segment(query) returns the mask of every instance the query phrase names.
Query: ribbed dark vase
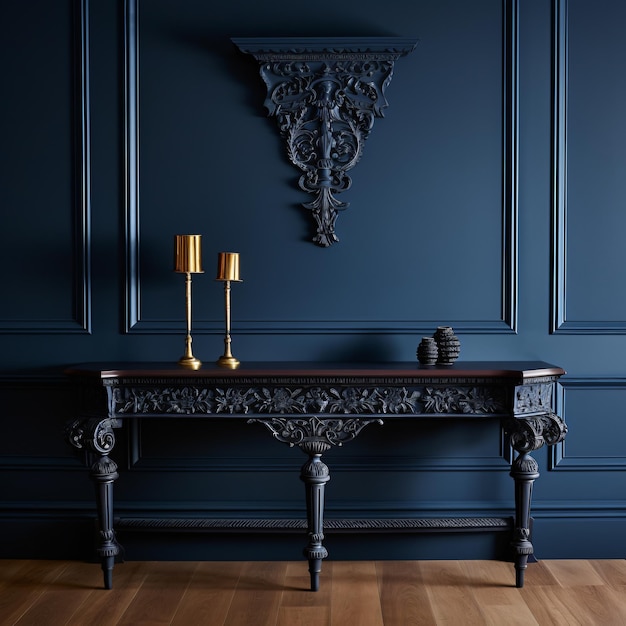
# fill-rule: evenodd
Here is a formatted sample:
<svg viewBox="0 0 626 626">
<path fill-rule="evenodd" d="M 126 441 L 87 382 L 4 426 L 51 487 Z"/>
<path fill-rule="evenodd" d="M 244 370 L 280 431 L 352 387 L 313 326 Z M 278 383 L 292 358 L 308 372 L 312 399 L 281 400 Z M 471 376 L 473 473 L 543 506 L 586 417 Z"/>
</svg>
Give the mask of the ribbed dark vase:
<svg viewBox="0 0 626 626">
<path fill-rule="evenodd" d="M 438 348 L 435 339 L 432 337 L 424 337 L 418 346 L 417 351 L 417 358 L 420 363 L 426 365 L 432 365 L 437 362 L 438 354 Z"/>
<path fill-rule="evenodd" d="M 437 328 L 436 332 L 434 334 L 434 339 L 438 348 L 438 353 L 437 364 L 442 365 L 451 365 L 458 359 L 460 352 L 460 340 L 454 333 L 452 327 L 446 326 L 442 326 Z"/>
</svg>

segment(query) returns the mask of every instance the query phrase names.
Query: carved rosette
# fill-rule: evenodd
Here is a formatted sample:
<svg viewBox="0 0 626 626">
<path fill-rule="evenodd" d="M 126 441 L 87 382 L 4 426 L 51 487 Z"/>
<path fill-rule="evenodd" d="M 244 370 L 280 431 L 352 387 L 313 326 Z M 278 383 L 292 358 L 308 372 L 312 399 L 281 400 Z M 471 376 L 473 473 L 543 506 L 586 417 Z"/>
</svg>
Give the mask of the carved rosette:
<svg viewBox="0 0 626 626">
<path fill-rule="evenodd" d="M 376 117 L 383 117 L 383 109 L 388 106 L 384 91 L 391 81 L 395 60 L 416 48 L 416 40 L 394 38 L 338 39 L 314 38 L 288 39 L 232 39 L 243 52 L 251 54 L 259 61 L 261 75 L 267 87 L 266 107 L 271 117 L 276 117 L 281 136 L 286 142 L 289 160 L 303 172 L 298 182 L 301 189 L 313 195 L 313 200 L 302 205 L 312 212 L 318 228 L 312 241 L 325 248 L 338 241 L 335 231 L 337 212 L 347 207 L 348 203 L 339 200 L 336 195 L 350 188 L 351 180 L 347 173 L 361 158 L 366 140 L 371 132 Z"/>
</svg>

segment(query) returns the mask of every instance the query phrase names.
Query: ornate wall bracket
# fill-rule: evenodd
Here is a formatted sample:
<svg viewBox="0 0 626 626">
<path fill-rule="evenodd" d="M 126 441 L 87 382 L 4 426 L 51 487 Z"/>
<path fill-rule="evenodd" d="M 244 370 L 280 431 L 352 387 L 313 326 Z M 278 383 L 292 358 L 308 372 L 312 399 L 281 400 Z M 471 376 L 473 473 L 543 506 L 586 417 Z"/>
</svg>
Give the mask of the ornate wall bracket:
<svg viewBox="0 0 626 626">
<path fill-rule="evenodd" d="M 384 91 L 391 81 L 395 61 L 415 48 L 417 39 L 373 37 L 369 38 L 233 38 L 233 42 L 243 52 L 253 55 L 260 64 L 260 73 L 267 87 L 266 107 L 271 117 L 276 117 L 281 136 L 286 141 L 289 160 L 302 171 L 299 181 L 299 187 L 314 197 L 302 205 L 312 211 L 318 230 L 312 241 L 326 248 L 339 240 L 334 231 L 338 211 L 346 208 L 349 203 L 338 200 L 337 195 L 352 186 L 348 173 L 361 158 L 365 142 L 371 131 L 376 117 L 383 117 L 383 109 L 388 106 Z"/>
</svg>

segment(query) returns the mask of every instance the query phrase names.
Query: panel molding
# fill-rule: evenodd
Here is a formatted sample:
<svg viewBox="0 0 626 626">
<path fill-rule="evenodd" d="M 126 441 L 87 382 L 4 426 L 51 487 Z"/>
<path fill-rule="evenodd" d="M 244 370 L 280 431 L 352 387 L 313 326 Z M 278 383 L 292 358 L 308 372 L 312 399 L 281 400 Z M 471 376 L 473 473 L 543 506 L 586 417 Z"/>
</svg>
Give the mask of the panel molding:
<svg viewBox="0 0 626 626">
<path fill-rule="evenodd" d="M 502 226 L 501 249 L 502 261 L 500 318 L 493 320 L 448 320 L 460 333 L 517 333 L 518 315 L 518 211 L 519 55 L 518 49 L 519 29 L 519 0 L 502 0 L 503 22 L 502 45 L 502 105 L 503 113 L 502 146 L 504 164 L 502 172 Z M 180 334 L 180 320 L 147 319 L 142 316 L 141 303 L 140 251 L 139 118 L 139 0 L 125 0 L 125 153 L 126 161 L 125 184 L 125 263 L 124 332 L 135 334 Z M 354 334 L 371 333 L 398 334 L 430 332 L 442 322 L 431 320 L 258 320 L 238 321 L 237 334 Z M 194 333 L 199 334 L 223 334 L 223 320 L 194 320 Z"/>
<path fill-rule="evenodd" d="M 552 134 L 552 280 L 550 333 L 599 335 L 608 334 L 626 334 L 626 321 L 612 320 L 599 320 L 595 321 L 567 319 L 567 243 L 568 197 L 567 187 L 568 171 L 567 137 L 568 85 L 568 14 L 569 0 L 553 0 L 553 37 Z"/>
<path fill-rule="evenodd" d="M 140 310 L 141 294 L 139 276 L 140 269 L 139 246 L 139 42 L 139 0 L 125 0 L 124 49 L 125 60 L 124 129 L 125 173 L 125 195 L 124 218 L 126 288 L 124 295 L 124 327 L 126 332 L 137 329 L 140 322 Z"/>
<path fill-rule="evenodd" d="M 549 454 L 548 469 L 559 471 L 626 471 L 626 455 L 618 457 L 599 457 L 595 456 L 583 457 L 567 456 L 567 438 L 561 442 L 551 447 Z M 563 416 L 567 423 L 567 418 L 566 414 L 567 406 L 566 398 L 568 389 L 587 389 L 598 391 L 605 389 L 618 388 L 626 389 L 626 378 L 603 378 L 582 377 L 562 379 L 557 385 L 556 394 L 556 414 Z"/>
<path fill-rule="evenodd" d="M 74 170 L 74 262 L 74 315 L 72 319 L 22 319 L 0 320 L 0 334 L 91 334 L 91 307 L 90 224 L 91 218 L 90 137 L 89 40 L 89 0 L 74 0 L 72 4 L 74 41 L 73 48 L 73 78 L 74 88 L 72 96 L 73 108 L 74 140 L 73 166 Z"/>
<path fill-rule="evenodd" d="M 567 162 L 566 143 L 567 68 L 567 0 L 553 0 L 553 43 L 552 126 L 552 229 L 552 262 L 551 303 L 551 333 L 563 332 L 566 322 L 566 299 L 565 295 L 566 285 L 566 191 Z"/>
</svg>

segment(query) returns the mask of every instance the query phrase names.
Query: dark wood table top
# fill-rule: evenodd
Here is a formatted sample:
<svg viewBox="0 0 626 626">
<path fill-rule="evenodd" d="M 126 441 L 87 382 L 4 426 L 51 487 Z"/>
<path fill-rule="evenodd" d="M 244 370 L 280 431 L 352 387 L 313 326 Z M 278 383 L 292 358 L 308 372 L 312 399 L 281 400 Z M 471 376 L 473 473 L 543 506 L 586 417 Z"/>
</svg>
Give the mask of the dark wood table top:
<svg viewBox="0 0 626 626">
<path fill-rule="evenodd" d="M 182 367 L 174 362 L 109 362 L 77 364 L 66 369 L 65 373 L 71 376 L 105 379 L 110 378 L 158 377 L 167 378 L 233 378 L 278 377 L 355 377 L 372 378 L 376 377 L 429 378 L 460 378 L 464 377 L 524 379 L 542 377 L 558 377 L 566 373 L 563 368 L 541 361 L 458 361 L 449 366 L 423 365 L 416 362 L 347 363 L 335 362 L 243 362 L 238 369 L 223 368 L 213 363 L 207 363 L 197 370 L 193 370 Z"/>
</svg>

